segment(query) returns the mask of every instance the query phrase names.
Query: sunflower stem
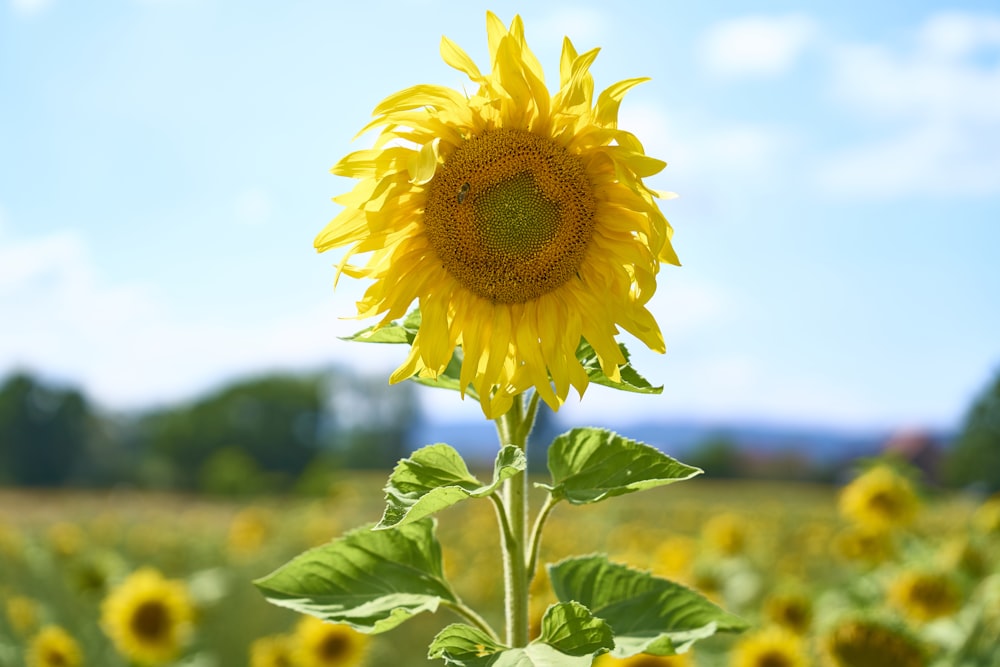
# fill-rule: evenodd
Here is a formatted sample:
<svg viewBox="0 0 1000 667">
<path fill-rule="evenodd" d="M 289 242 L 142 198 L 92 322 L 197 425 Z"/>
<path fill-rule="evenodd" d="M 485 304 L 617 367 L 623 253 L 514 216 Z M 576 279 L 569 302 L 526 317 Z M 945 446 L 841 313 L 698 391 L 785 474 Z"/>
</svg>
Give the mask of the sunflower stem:
<svg viewBox="0 0 1000 667">
<path fill-rule="evenodd" d="M 529 579 L 527 571 L 527 532 L 528 500 L 526 471 L 522 471 L 504 481 L 502 505 L 507 509 L 503 514 L 498 509 L 498 517 L 506 516 L 507 522 L 506 530 L 501 522 L 505 583 L 506 640 L 509 647 L 525 647 L 529 640 Z M 510 410 L 496 420 L 501 446 L 509 444 L 518 447 L 527 455 L 527 439 L 532 425 L 525 417 L 534 417 L 536 402 L 531 406 L 526 416 L 523 396 L 517 396 Z"/>
</svg>

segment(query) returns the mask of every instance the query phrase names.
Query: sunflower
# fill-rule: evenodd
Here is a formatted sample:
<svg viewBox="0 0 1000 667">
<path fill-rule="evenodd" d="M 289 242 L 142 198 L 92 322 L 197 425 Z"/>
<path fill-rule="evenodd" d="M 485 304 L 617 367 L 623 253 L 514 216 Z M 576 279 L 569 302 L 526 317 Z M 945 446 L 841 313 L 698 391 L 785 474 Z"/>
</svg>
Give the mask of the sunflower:
<svg viewBox="0 0 1000 667">
<path fill-rule="evenodd" d="M 928 663 L 924 650 L 915 640 L 902 629 L 878 620 L 862 618 L 849 618 L 841 621 L 825 636 L 825 647 L 827 655 L 836 667 L 923 667 Z"/>
<path fill-rule="evenodd" d="M 702 531 L 702 538 L 711 549 L 725 556 L 737 556 L 744 553 L 747 545 L 747 521 L 739 516 L 731 513 L 713 515 L 704 525 Z"/>
<path fill-rule="evenodd" d="M 869 469 L 845 487 L 840 496 L 840 510 L 843 515 L 860 524 L 877 530 L 902 527 L 910 524 L 915 519 L 919 502 L 911 481 L 887 465 L 879 465 Z"/>
<path fill-rule="evenodd" d="M 22 636 L 26 636 L 35 630 L 39 623 L 39 603 L 30 597 L 19 595 L 12 595 L 6 598 L 5 610 L 8 621 L 15 632 Z"/>
<path fill-rule="evenodd" d="M 732 667 L 806 667 L 809 663 L 805 645 L 800 638 L 788 630 L 778 627 L 767 627 L 746 636 L 737 643 L 732 652 L 730 663 Z"/>
<path fill-rule="evenodd" d="M 889 591 L 889 601 L 908 617 L 918 622 L 925 622 L 953 614 L 961 607 L 960 593 L 957 585 L 950 576 L 942 572 L 914 570 L 909 570 L 902 573 L 892 584 Z"/>
<path fill-rule="evenodd" d="M 295 641 L 294 664 L 298 667 L 356 667 L 364 662 L 369 642 L 369 637 L 354 630 L 347 625 L 328 623 L 311 616 L 306 616 L 298 624 L 295 633 Z"/>
<path fill-rule="evenodd" d="M 293 667 L 293 644 L 292 637 L 288 635 L 272 635 L 255 639 L 250 645 L 250 667 Z"/>
<path fill-rule="evenodd" d="M 179 581 L 166 579 L 157 571 L 150 568 L 143 568 L 133 573 L 108 595 L 102 605 L 102 626 L 121 654 L 136 662 L 144 664 L 161 664 L 173 660 L 180 652 L 188 636 L 193 615 L 193 607 L 185 585 Z"/>
<path fill-rule="evenodd" d="M 598 657 L 594 663 L 594 667 L 690 667 L 694 664 L 692 655 L 690 651 L 686 653 L 667 656 L 659 656 L 642 653 L 626 658 L 616 658 L 607 653 Z"/>
<path fill-rule="evenodd" d="M 407 359 L 389 378 L 394 383 L 416 375 L 435 379 L 447 369 L 457 345 L 461 347 L 460 387 L 473 389 L 490 419 L 507 412 L 515 396 L 532 387 L 555 411 L 567 397 L 571 385 L 582 396 L 590 380 L 576 353 L 583 340 L 593 349 L 603 373 L 616 383 L 626 359 L 615 338 L 621 327 L 658 353 L 666 350 L 659 327 L 646 306 L 653 293 L 660 262 L 679 263 L 670 242 L 672 231 L 654 199 L 666 195 L 647 188 L 642 179 L 658 173 L 666 163 L 648 156 L 636 136 L 618 128 L 618 110 L 625 92 L 647 79 L 632 78 L 614 84 L 595 97 L 590 69 L 599 49 L 579 54 L 567 37 L 562 44 L 559 90 L 550 95 L 540 64 L 526 44 L 522 20 L 516 15 L 509 29 L 492 13 L 486 14 L 491 67 L 485 74 L 454 42 L 443 36 L 440 53 L 446 63 L 467 75 L 477 89 L 473 95 L 434 85 L 417 85 L 391 95 L 375 108 L 374 118 L 364 130 L 381 127 L 374 148 L 349 154 L 332 167 L 333 174 L 361 179 L 350 193 L 334 198 L 345 209 L 315 238 L 318 251 L 349 246 L 337 273 L 374 280 L 358 305 L 358 318 L 381 316 L 376 329 L 405 314 L 415 300 L 422 316 Z M 358 253 L 368 256 L 363 266 L 348 263 Z"/>
<path fill-rule="evenodd" d="M 64 629 L 58 626 L 46 626 L 33 638 L 28 646 L 26 660 L 27 667 L 81 667 L 83 658 L 79 645 Z"/>
<path fill-rule="evenodd" d="M 812 622 L 813 610 L 812 602 L 809 597 L 797 591 L 786 591 L 772 594 L 765 599 L 763 605 L 764 616 L 771 622 L 799 635 L 804 635 L 809 629 Z"/>
</svg>

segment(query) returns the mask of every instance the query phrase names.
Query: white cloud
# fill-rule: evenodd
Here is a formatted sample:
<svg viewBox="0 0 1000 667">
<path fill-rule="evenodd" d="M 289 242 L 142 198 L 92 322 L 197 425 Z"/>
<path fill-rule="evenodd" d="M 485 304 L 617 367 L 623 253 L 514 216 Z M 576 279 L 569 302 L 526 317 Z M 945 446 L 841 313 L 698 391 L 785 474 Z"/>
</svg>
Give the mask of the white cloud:
<svg viewBox="0 0 1000 667">
<path fill-rule="evenodd" d="M 723 22 L 710 27 L 701 44 L 703 64 L 712 72 L 721 75 L 752 76 L 774 76 L 788 71 L 810 43 L 817 31 L 813 20 L 801 15 L 789 15 L 778 17 L 746 17 Z"/>
<path fill-rule="evenodd" d="M 51 4 L 51 0 L 11 0 L 11 6 L 15 13 L 23 16 L 34 15 L 38 14 L 47 9 Z"/>
<path fill-rule="evenodd" d="M 402 362 L 403 351 L 376 345 L 347 344 L 337 339 L 364 326 L 355 321 L 339 319 L 330 302 L 307 311 L 250 324 L 223 318 L 190 320 L 165 307 L 152 290 L 139 285 L 117 284 L 102 277 L 82 237 L 66 232 L 27 240 L 4 238 L 0 251 L 0 312 L 4 313 L 4 326 L 0 328 L 0 376 L 16 368 L 25 368 L 80 383 L 98 400 L 113 407 L 132 407 L 186 398 L 229 377 L 261 370 L 280 368 L 314 369 L 317 364 L 338 359 L 365 370 L 387 371 Z"/>
<path fill-rule="evenodd" d="M 908 49 L 891 48 L 882 44 L 850 45 L 832 51 L 832 89 L 835 100 L 851 109 L 860 119 L 885 132 L 876 142 L 845 147 L 820 165 L 819 178 L 823 187 L 834 194 L 891 197 L 928 194 L 943 195 L 984 195 L 1000 193 L 1000 17 L 949 13 L 930 17 L 912 34 Z"/>
</svg>

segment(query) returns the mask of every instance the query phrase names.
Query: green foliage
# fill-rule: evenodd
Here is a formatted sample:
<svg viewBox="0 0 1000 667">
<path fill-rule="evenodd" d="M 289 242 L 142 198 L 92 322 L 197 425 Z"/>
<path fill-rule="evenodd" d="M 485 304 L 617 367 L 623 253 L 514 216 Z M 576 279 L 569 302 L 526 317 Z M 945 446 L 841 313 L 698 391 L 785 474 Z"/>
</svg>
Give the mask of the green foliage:
<svg viewBox="0 0 1000 667">
<path fill-rule="evenodd" d="M 990 491 L 1000 490 L 1000 372 L 998 372 L 992 383 L 976 398 L 967 415 L 959 435 L 947 458 L 945 466 L 947 481 L 954 485 L 980 484 Z"/>
<path fill-rule="evenodd" d="M 748 626 L 743 620 L 723 610 L 699 594 L 678 584 L 620 564 L 610 563 L 605 556 L 588 556 L 568 559 L 549 567 L 549 576 L 557 598 L 564 601 L 578 601 L 608 623 L 614 631 L 615 646 L 612 653 L 617 657 L 626 657 L 643 652 L 658 655 L 670 655 L 685 651 L 697 640 L 706 638 L 718 631 L 741 631 Z"/>
<path fill-rule="evenodd" d="M 618 345 L 627 363 L 619 366 L 621 382 L 614 382 L 602 370 L 596 354 L 591 345 L 582 339 L 576 353 L 591 382 L 622 391 L 645 394 L 661 394 L 663 386 L 654 386 L 642 376 L 638 372 L 631 364 L 630 355 L 623 343 Z"/>
<path fill-rule="evenodd" d="M 383 529 L 406 524 L 423 518 L 469 498 L 480 498 L 494 493 L 503 480 L 526 468 L 524 452 L 513 446 L 506 446 L 499 452 L 495 462 L 493 480 L 489 485 L 483 485 L 472 475 L 458 452 L 446 444 L 434 444 L 419 449 L 408 458 L 401 460 L 393 471 L 385 488 L 387 504 L 383 517 L 376 528 Z"/>
<path fill-rule="evenodd" d="M 268 600 L 276 604 L 332 622 L 345 623 L 362 632 L 379 633 L 392 629 L 413 616 L 425 611 L 434 612 L 442 602 L 458 602 L 444 579 L 440 546 L 435 538 L 433 520 L 426 519 L 391 530 L 374 531 L 367 525 L 325 545 L 307 551 L 273 573 L 254 582 Z"/>
<path fill-rule="evenodd" d="M 72 389 L 60 389 L 49 386 L 26 374 L 17 374 L 9 378 L 0 389 L 0 481 L 32 486 L 56 486 L 69 481 L 86 454 L 94 423 L 94 417 L 86 400 L 79 391 Z"/>
<path fill-rule="evenodd" d="M 549 606 L 542 620 L 541 636 L 522 648 L 512 648 L 501 644 L 481 630 L 464 624 L 449 625 L 436 636 L 430 645 L 428 658 L 442 658 L 446 664 L 461 667 L 552 667 L 556 666 L 575 667 L 589 667 L 595 655 L 611 649 L 614 645 L 611 629 L 605 621 L 594 617 L 586 607 L 575 602 L 568 602 Z"/>
<path fill-rule="evenodd" d="M 699 444 L 696 448 L 685 457 L 691 464 L 708 472 L 711 477 L 720 478 L 732 478 L 744 475 L 746 466 L 743 462 L 739 449 L 733 440 L 720 434 L 707 439 Z"/>
<path fill-rule="evenodd" d="M 679 462 L 648 445 L 627 439 L 607 430 L 587 427 L 575 429 L 557 438 L 549 449 L 549 467 L 553 481 L 552 485 L 538 485 L 549 490 L 556 500 L 565 499 L 572 504 L 586 504 L 621 495 L 689 479 L 703 472 Z"/>
</svg>

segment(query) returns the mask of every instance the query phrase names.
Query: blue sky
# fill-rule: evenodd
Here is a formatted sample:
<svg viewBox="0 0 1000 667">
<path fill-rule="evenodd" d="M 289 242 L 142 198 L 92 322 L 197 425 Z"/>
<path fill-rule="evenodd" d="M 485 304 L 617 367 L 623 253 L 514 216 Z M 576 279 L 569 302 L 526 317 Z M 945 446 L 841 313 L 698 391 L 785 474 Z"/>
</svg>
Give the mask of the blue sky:
<svg viewBox="0 0 1000 667">
<path fill-rule="evenodd" d="M 311 239 L 338 210 L 329 199 L 351 185 L 327 171 L 339 157 L 370 139 L 351 141 L 382 97 L 417 82 L 463 87 L 464 80 L 439 59 L 439 37 L 446 33 L 481 63 L 486 62 L 485 11 L 524 16 L 529 43 L 555 81 L 561 37 L 568 34 L 580 48 L 603 47 L 593 70 L 599 89 L 629 76 L 653 77 L 626 97 L 620 121 L 670 166 L 649 183 L 682 196 L 664 203 L 683 268 L 665 267 L 652 307 L 664 330 L 669 352 L 662 356 L 634 350 L 640 370 L 666 390 L 658 397 L 635 397 L 597 388 L 565 407 L 567 420 L 637 419 L 655 415 L 790 421 L 852 427 L 952 427 L 1000 364 L 1000 14 L 994 3 L 728 2 L 705 3 L 507 2 L 248 2 L 147 0 L 83 3 L 61 0 L 14 0 L 0 6 L 0 373 L 23 367 L 82 385 L 107 408 L 142 407 L 191 396 L 236 376 L 268 369 L 307 369 L 336 360 L 384 373 L 401 361 L 402 349 L 345 343 L 336 338 L 366 324 L 346 319 L 364 286 L 347 280 L 332 291 L 334 255 L 315 255 Z M 480 419 L 477 405 L 430 392 L 423 399 L 435 419 Z"/>
</svg>

